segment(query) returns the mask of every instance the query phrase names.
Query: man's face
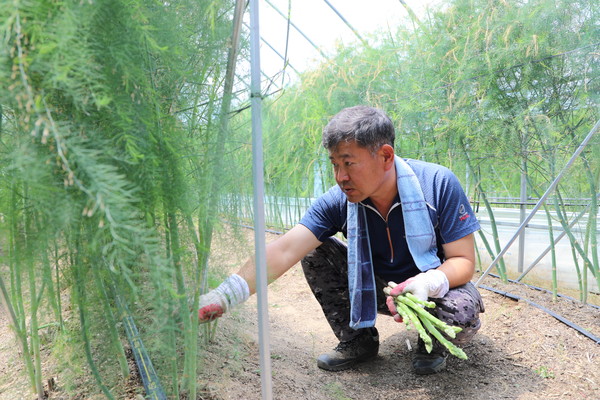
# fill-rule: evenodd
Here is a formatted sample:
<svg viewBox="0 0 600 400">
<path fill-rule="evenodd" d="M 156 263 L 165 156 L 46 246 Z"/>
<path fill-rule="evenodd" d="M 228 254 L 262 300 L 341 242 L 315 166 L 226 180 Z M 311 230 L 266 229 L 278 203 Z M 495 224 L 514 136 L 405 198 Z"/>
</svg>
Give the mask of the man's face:
<svg viewBox="0 0 600 400">
<path fill-rule="evenodd" d="M 383 161 L 384 157 L 377 152 L 374 157 L 369 150 L 358 145 L 353 141 L 351 142 L 340 142 L 336 148 L 330 152 L 329 158 L 333 166 L 335 179 L 337 183 L 346 195 L 349 201 L 353 203 L 359 202 L 374 195 L 376 195 L 382 184 L 385 170 Z"/>
</svg>

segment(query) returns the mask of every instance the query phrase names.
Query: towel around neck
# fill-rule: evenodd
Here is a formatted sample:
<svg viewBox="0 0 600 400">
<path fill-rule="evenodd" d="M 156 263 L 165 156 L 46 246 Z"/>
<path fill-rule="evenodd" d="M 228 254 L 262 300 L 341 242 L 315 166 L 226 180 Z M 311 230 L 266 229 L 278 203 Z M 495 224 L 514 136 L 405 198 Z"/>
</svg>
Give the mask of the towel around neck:
<svg viewBox="0 0 600 400">
<path fill-rule="evenodd" d="M 347 213 L 348 265 L 348 278 L 351 308 L 351 316 L 350 327 L 357 329 L 375 326 L 377 311 L 377 299 L 365 207 L 361 203 L 348 203 Z M 401 157 L 395 156 L 395 164 L 399 197 L 401 201 L 406 239 L 410 253 L 420 271 L 424 271 L 438 267 L 441 263 L 437 253 L 437 248 L 435 232 L 419 181 L 410 167 Z"/>
</svg>

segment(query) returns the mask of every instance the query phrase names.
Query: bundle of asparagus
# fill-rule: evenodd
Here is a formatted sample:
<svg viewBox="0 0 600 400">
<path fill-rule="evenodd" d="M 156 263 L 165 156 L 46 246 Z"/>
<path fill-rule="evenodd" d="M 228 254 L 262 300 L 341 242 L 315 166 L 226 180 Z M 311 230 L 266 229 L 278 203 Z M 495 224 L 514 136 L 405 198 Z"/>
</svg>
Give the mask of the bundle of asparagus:
<svg viewBox="0 0 600 400">
<path fill-rule="evenodd" d="M 459 327 L 451 326 L 440 320 L 423 308 L 435 308 L 435 303 L 430 301 L 423 301 L 419 299 L 411 293 L 408 292 L 394 297 L 394 302 L 399 315 L 401 316 L 409 330 L 412 323 L 425 345 L 427 352 L 431 352 L 433 346 L 431 335 L 437 339 L 442 345 L 446 347 L 451 354 L 461 359 L 467 359 L 465 352 L 447 339 L 441 332 L 451 338 L 455 338 L 457 333 L 463 329 Z M 384 293 L 389 296 L 392 289 L 397 285 L 393 282 L 389 282 L 388 287 L 384 288 Z"/>
</svg>

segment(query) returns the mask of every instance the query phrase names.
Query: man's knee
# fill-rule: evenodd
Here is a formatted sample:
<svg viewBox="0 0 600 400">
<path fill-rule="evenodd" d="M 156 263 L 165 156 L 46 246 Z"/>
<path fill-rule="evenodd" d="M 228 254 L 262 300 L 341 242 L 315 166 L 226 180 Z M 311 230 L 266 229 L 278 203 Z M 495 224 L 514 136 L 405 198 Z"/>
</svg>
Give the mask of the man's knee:
<svg viewBox="0 0 600 400">
<path fill-rule="evenodd" d="M 478 291 L 470 282 L 465 285 L 450 290 L 444 298 L 436 301 L 437 306 L 435 312 L 437 317 L 448 324 L 461 327 L 462 331 L 452 341 L 456 343 L 465 343 L 471 340 L 471 339 L 481 327 L 481 322 L 479 316 L 484 310 L 483 302 Z"/>
</svg>

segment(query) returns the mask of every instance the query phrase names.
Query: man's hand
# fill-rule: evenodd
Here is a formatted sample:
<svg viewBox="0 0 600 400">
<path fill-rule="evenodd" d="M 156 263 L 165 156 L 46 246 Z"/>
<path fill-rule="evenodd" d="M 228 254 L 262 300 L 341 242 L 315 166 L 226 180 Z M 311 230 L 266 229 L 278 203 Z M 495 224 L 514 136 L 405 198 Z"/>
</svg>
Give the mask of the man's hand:
<svg viewBox="0 0 600 400">
<path fill-rule="evenodd" d="M 247 283 L 240 275 L 234 274 L 229 277 L 215 289 L 199 297 L 199 306 L 198 317 L 201 322 L 207 322 L 220 317 L 232 307 L 244 302 L 249 298 L 250 294 L 249 288 Z"/>
<path fill-rule="evenodd" d="M 403 318 L 402 317 L 398 312 L 394 301 L 394 297 L 390 296 L 387 296 L 386 300 L 386 304 L 390 312 L 393 317 L 394 321 L 399 322 L 403 322 Z"/>
<path fill-rule="evenodd" d="M 211 321 L 222 316 L 226 310 L 226 299 L 219 293 L 213 290 L 208 293 L 199 297 L 199 306 L 198 317 L 200 322 L 206 322 Z"/>
<path fill-rule="evenodd" d="M 399 284 L 391 290 L 390 295 L 394 297 L 407 292 L 410 292 L 421 300 L 426 301 L 430 298 L 440 298 L 445 296 L 449 289 L 449 282 L 444 272 L 437 269 L 431 269 L 424 273 L 421 273 Z"/>
</svg>

